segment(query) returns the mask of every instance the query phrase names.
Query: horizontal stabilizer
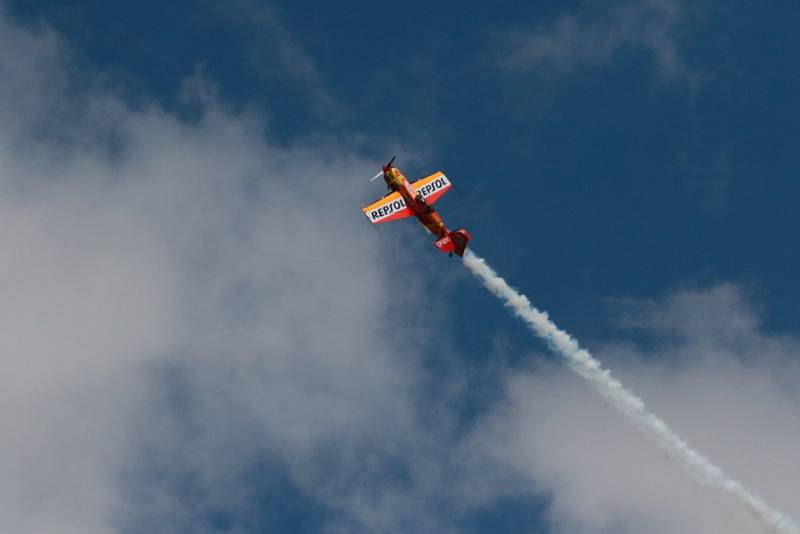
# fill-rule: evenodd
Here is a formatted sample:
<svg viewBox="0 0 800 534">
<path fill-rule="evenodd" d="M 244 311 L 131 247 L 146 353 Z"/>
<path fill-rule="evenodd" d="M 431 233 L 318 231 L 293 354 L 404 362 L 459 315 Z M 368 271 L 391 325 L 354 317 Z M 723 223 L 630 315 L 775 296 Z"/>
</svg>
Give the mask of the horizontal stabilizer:
<svg viewBox="0 0 800 534">
<path fill-rule="evenodd" d="M 449 232 L 449 233 L 435 242 L 435 246 L 443 253 L 455 253 L 460 257 L 462 256 L 467 245 L 471 238 L 470 234 L 462 228 Z"/>
</svg>

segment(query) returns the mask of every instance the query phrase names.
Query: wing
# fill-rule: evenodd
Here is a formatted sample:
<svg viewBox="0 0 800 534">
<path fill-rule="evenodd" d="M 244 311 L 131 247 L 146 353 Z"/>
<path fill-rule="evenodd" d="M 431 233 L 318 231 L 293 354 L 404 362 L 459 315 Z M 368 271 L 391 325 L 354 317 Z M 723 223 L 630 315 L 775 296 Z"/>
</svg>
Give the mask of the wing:
<svg viewBox="0 0 800 534">
<path fill-rule="evenodd" d="M 411 216 L 413 213 L 399 193 L 394 192 L 363 208 L 362 210 L 372 224 L 378 224 Z"/>
<path fill-rule="evenodd" d="M 429 205 L 437 201 L 452 185 L 448 178 L 440 171 L 437 171 L 436 173 L 420 179 L 411 184 L 416 193 L 421 193 L 423 197 Z"/>
</svg>

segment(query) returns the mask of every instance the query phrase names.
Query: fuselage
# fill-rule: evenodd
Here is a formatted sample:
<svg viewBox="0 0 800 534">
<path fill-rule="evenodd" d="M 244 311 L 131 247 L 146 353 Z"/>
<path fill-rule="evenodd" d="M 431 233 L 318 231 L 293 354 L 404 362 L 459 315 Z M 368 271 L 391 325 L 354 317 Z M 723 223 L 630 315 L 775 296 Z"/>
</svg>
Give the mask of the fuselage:
<svg viewBox="0 0 800 534">
<path fill-rule="evenodd" d="M 413 188 L 401 171 L 394 167 L 388 167 L 384 169 L 384 179 L 388 187 L 401 195 L 421 224 L 432 234 L 438 239 L 444 237 L 448 232 L 440 217 L 433 207 L 427 204 L 424 199 L 416 194 Z"/>
</svg>

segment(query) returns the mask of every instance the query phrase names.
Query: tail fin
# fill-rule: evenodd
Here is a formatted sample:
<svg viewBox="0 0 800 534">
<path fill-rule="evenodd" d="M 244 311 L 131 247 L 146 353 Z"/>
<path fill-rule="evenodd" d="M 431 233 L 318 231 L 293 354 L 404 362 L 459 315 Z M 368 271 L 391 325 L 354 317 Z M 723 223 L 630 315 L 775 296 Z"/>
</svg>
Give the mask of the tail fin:
<svg viewBox="0 0 800 534">
<path fill-rule="evenodd" d="M 435 246 L 443 253 L 455 253 L 460 257 L 462 256 L 467 245 L 471 238 L 470 234 L 462 228 L 460 228 L 450 232 L 440 239 L 435 242 Z"/>
</svg>

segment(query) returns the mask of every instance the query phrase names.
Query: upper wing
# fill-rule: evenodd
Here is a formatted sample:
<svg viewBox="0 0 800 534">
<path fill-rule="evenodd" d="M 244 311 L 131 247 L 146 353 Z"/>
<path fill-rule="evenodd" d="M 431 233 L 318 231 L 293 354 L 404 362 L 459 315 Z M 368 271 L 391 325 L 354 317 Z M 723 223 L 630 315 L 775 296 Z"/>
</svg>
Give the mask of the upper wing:
<svg viewBox="0 0 800 534">
<path fill-rule="evenodd" d="M 407 206 L 405 201 L 398 192 L 394 192 L 361 209 L 372 224 L 378 224 L 407 217 L 413 214 L 410 208 Z"/>
<path fill-rule="evenodd" d="M 437 201 L 452 185 L 448 179 L 441 171 L 437 171 L 436 173 L 420 179 L 411 184 L 417 194 L 419 192 L 429 205 Z"/>
</svg>

